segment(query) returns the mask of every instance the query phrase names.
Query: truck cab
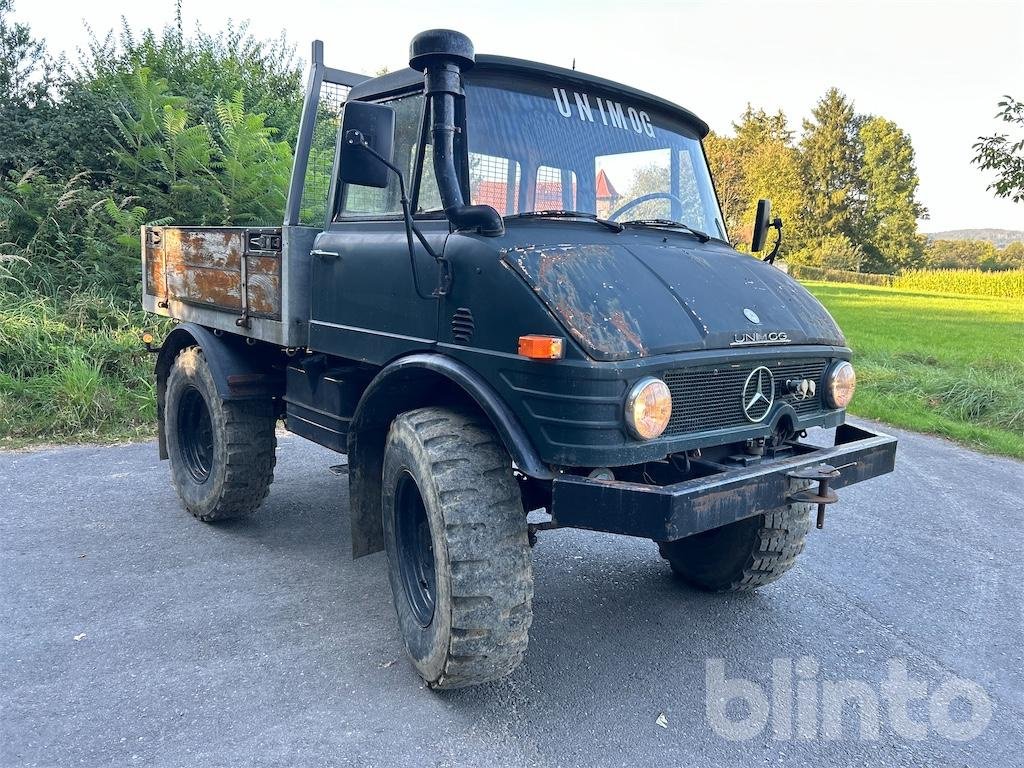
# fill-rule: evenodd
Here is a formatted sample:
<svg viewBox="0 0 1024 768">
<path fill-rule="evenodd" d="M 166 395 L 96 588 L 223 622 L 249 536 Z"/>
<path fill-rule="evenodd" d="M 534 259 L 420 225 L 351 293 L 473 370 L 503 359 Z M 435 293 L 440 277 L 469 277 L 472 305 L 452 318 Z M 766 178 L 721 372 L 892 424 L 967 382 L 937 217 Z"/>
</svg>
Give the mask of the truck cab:
<svg viewBox="0 0 1024 768">
<path fill-rule="evenodd" d="M 356 557 L 384 549 L 401 633 L 415 670 L 433 687 L 458 687 L 510 673 L 525 652 L 533 587 L 528 554 L 541 530 L 574 527 L 651 539 L 681 581 L 705 590 L 751 590 L 775 580 L 794 564 L 815 516 L 819 529 L 838 489 L 894 469 L 895 440 L 843 423 L 855 383 L 850 350 L 832 317 L 806 290 L 767 260 L 736 251 L 730 242 L 701 142 L 709 127 L 692 112 L 645 92 L 572 70 L 475 52 L 468 37 L 448 30 L 430 30 L 412 40 L 409 69 L 370 79 L 328 68 L 315 44 L 287 209 L 281 227 L 245 228 L 152 227 L 143 231 L 144 305 L 181 322 L 163 343 L 156 365 L 161 449 L 187 510 L 207 522 L 252 512 L 267 494 L 274 464 L 274 424 L 347 455 L 352 548 Z M 801 440 L 812 426 L 835 429 L 834 445 L 823 448 Z M 772 222 L 767 204 L 759 207 L 754 247 L 760 250 Z"/>
</svg>

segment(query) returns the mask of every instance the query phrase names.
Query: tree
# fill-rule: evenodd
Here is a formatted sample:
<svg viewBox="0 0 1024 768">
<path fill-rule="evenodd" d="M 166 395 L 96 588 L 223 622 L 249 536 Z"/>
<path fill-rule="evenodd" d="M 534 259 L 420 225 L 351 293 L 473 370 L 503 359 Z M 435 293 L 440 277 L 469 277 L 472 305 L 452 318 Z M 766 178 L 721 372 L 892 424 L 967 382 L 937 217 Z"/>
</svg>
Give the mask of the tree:
<svg viewBox="0 0 1024 768">
<path fill-rule="evenodd" d="M 996 172 L 996 181 L 987 187 L 998 197 L 1008 198 L 1016 202 L 1024 202 L 1024 135 L 1014 141 L 1009 135 L 1000 133 L 987 137 L 981 137 L 972 147 L 977 153 L 972 162 L 982 169 Z M 1000 110 L 995 117 L 1019 129 L 1024 129 L 1024 102 L 1018 101 L 1007 95 L 998 104 Z"/>
<path fill-rule="evenodd" d="M 871 117 L 863 120 L 859 132 L 860 142 L 863 152 L 860 179 L 864 194 L 863 243 L 866 256 L 864 267 L 869 272 L 891 272 L 919 266 L 924 252 L 924 239 L 917 234 L 917 219 L 927 217 L 927 210 L 915 199 L 919 182 L 914 161 L 914 152 L 909 136 L 893 122 L 881 117 Z"/>
<path fill-rule="evenodd" d="M 790 252 L 802 239 L 800 223 L 803 195 L 798 153 L 792 145 L 793 134 L 788 128 L 784 113 L 769 114 L 748 104 L 738 121 L 733 123 L 735 137 L 724 137 L 709 133 L 705 146 L 730 235 L 735 243 L 749 243 L 758 198 L 772 199 L 773 212 L 785 221 L 785 232 L 782 253 Z"/>
<path fill-rule="evenodd" d="M 704 140 L 704 146 L 727 230 L 734 244 L 738 243 L 742 238 L 740 234 L 744 224 L 743 218 L 746 212 L 749 195 L 746 185 L 741 160 L 736 147 L 737 142 L 735 138 L 722 136 L 712 132 Z"/>
<path fill-rule="evenodd" d="M 942 269 L 979 269 L 985 263 L 995 259 L 997 251 L 994 245 L 986 241 L 974 240 L 935 240 L 928 244 L 925 251 L 925 265 L 931 268 Z"/>
<path fill-rule="evenodd" d="M 1024 269 L 1024 242 L 1019 241 L 1010 243 L 1004 248 L 997 252 L 994 259 L 987 265 L 983 264 L 983 268 L 988 268 L 994 270 L 1017 270 Z"/>
<path fill-rule="evenodd" d="M 52 76 L 43 43 L 34 39 L 28 27 L 11 21 L 9 17 L 13 7 L 13 0 L 0 0 L 0 123 L 4 136 L 0 144 L 0 178 L 6 178 L 12 169 L 26 169 L 25 159 L 31 148 L 45 131 L 45 122 L 51 105 L 50 96 Z"/>
<path fill-rule="evenodd" d="M 0 1 L 0 268 L 18 290 L 55 294 L 97 289 L 128 301 L 137 297 L 139 232 L 142 223 L 263 224 L 281 220 L 291 164 L 290 138 L 295 136 L 302 95 L 300 73 L 291 47 L 282 39 L 260 43 L 237 25 L 213 34 L 183 34 L 181 23 L 136 35 L 127 26 L 98 40 L 74 63 L 51 63 L 28 29 L 8 22 L 12 0 Z"/>
<path fill-rule="evenodd" d="M 804 197 L 799 155 L 792 144 L 793 134 L 782 111 L 772 114 L 748 105 L 739 122 L 732 124 L 736 133 L 737 149 L 743 170 L 748 199 L 743 214 L 745 240 L 749 242 L 758 199 L 765 198 L 772 200 L 772 214 L 783 219 L 785 235 L 780 253 L 783 257 L 801 244 L 804 238 L 801 219 Z"/>
<path fill-rule="evenodd" d="M 837 88 L 831 88 L 812 110 L 813 120 L 803 122 L 804 134 L 800 143 L 800 157 L 805 196 L 804 205 L 805 226 L 809 236 L 819 238 L 834 235 L 845 235 L 853 242 L 859 242 L 859 223 L 862 217 L 863 201 L 860 192 L 857 122 L 853 105 Z"/>
</svg>

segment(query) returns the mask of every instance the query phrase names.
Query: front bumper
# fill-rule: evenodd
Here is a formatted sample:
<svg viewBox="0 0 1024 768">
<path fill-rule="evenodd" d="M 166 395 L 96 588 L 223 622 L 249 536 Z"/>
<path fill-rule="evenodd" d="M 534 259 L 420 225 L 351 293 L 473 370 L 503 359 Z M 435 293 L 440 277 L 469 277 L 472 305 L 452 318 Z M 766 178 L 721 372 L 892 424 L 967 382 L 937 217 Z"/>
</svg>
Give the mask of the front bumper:
<svg viewBox="0 0 1024 768">
<path fill-rule="evenodd" d="M 557 527 L 573 527 L 667 541 L 676 540 L 779 508 L 790 500 L 790 495 L 801 487 L 790 475 L 800 470 L 823 464 L 833 465 L 839 472 L 830 482 L 831 489 L 839 489 L 894 470 L 896 438 L 848 425 L 840 425 L 836 430 L 834 446 L 820 448 L 803 444 L 793 444 L 794 455 L 736 468 L 708 463 L 711 474 L 668 485 L 654 485 L 617 481 L 605 481 L 570 475 L 560 475 L 553 481 L 551 513 Z"/>
</svg>

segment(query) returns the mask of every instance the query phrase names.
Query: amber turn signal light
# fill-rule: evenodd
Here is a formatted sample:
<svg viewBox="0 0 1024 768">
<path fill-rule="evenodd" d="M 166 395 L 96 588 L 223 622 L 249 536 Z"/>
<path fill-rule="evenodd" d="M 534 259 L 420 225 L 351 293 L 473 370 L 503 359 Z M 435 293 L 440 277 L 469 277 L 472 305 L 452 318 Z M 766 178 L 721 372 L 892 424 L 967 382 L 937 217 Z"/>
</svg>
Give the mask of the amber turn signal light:
<svg viewBox="0 0 1024 768">
<path fill-rule="evenodd" d="M 530 334 L 519 337 L 518 352 L 522 356 L 533 359 L 561 359 L 564 355 L 564 339 L 560 337 Z"/>
</svg>

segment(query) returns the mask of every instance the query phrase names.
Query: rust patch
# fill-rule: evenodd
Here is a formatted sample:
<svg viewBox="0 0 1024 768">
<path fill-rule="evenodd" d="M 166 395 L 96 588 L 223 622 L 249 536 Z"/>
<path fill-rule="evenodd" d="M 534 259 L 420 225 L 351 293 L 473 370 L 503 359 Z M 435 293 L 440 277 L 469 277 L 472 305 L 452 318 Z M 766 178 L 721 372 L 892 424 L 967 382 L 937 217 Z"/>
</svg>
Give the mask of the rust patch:
<svg viewBox="0 0 1024 768">
<path fill-rule="evenodd" d="M 164 227 L 163 232 L 163 261 L 148 257 L 147 276 L 150 283 L 162 288 L 165 274 L 168 297 L 188 304 L 212 307 L 233 313 L 242 313 L 242 259 L 246 258 L 247 286 L 246 304 L 250 314 L 277 319 L 281 313 L 281 258 L 276 255 L 244 255 L 245 228 L 211 228 L 207 229 Z"/>
<path fill-rule="evenodd" d="M 258 315 L 279 316 L 281 311 L 281 289 L 279 265 L 280 261 L 277 257 L 263 256 L 247 256 L 248 285 L 248 305 L 250 313 Z"/>
<path fill-rule="evenodd" d="M 212 229 L 206 230 L 182 228 L 166 228 L 166 251 L 178 253 L 181 261 L 192 266 L 216 268 L 236 271 L 240 271 L 240 262 L 243 251 L 243 229 Z"/>
<path fill-rule="evenodd" d="M 167 274 L 168 292 L 171 299 L 189 303 L 213 306 L 235 312 L 241 312 L 241 292 L 240 273 L 220 269 L 197 267 L 180 263 L 169 263 Z"/>
<path fill-rule="evenodd" d="M 616 255 L 608 246 L 598 245 L 571 246 L 557 245 L 542 247 L 519 248 L 506 251 L 505 256 L 524 276 L 549 307 L 562 321 L 572 336 L 586 348 L 617 357 L 643 356 L 647 353 L 638 323 L 629 310 L 622 305 L 614 277 L 618 272 Z"/>
<path fill-rule="evenodd" d="M 643 350 L 643 343 L 634 325 L 629 322 L 622 311 L 615 310 L 611 315 L 610 321 L 613 325 L 633 347 L 639 350 Z"/>
</svg>

